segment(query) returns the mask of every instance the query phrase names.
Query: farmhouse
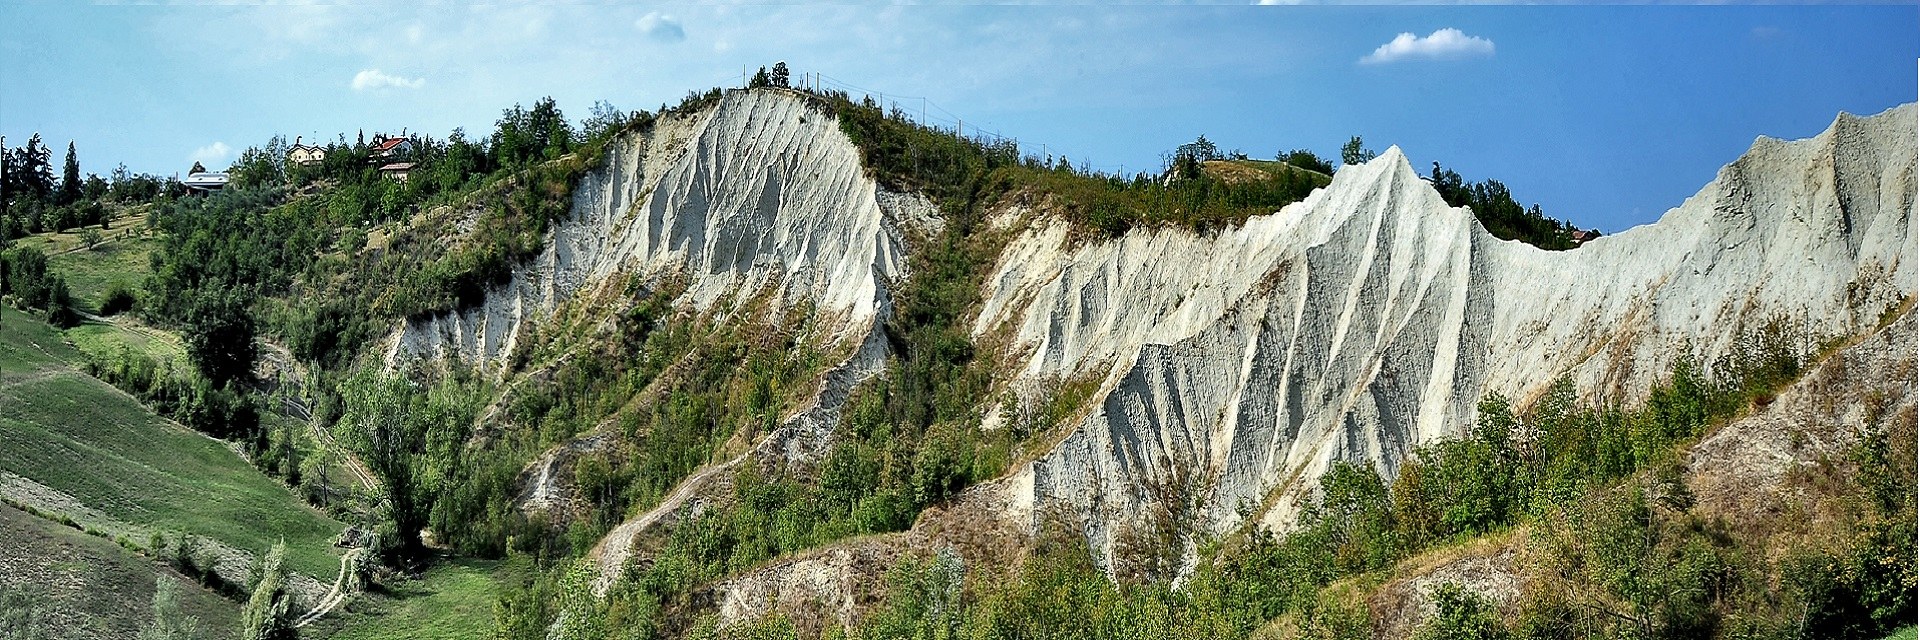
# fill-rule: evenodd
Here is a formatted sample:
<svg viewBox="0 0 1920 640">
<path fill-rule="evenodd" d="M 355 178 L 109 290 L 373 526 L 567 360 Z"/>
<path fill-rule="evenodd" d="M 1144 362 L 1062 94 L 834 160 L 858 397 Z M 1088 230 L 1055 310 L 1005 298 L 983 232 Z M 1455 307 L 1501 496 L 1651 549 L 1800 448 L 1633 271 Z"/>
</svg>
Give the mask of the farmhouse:
<svg viewBox="0 0 1920 640">
<path fill-rule="evenodd" d="M 413 150 L 411 139 L 403 136 L 397 137 L 390 137 L 383 134 L 376 134 L 369 152 L 369 161 L 374 162 L 383 162 L 397 160 L 410 155 Z"/>
<path fill-rule="evenodd" d="M 286 161 L 291 164 L 305 166 L 317 164 L 324 160 L 325 149 L 319 146 L 303 144 L 302 137 L 297 136 L 295 143 L 287 152 Z"/>
<path fill-rule="evenodd" d="M 411 169 L 415 167 L 415 163 L 409 162 L 398 162 L 386 164 L 377 169 L 382 176 L 402 182 L 406 182 Z"/>
</svg>

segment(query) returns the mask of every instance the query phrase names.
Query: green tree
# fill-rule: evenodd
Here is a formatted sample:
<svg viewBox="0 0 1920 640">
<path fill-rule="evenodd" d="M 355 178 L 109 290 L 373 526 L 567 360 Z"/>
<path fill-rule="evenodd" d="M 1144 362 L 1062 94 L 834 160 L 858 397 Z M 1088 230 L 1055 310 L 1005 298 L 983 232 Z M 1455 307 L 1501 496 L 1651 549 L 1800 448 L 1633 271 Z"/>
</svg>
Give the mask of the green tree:
<svg viewBox="0 0 1920 640">
<path fill-rule="evenodd" d="M 1356 165 L 1363 164 L 1377 156 L 1375 151 L 1363 148 L 1363 142 L 1361 136 L 1353 136 L 1347 143 L 1342 146 L 1341 155 L 1343 164 L 1350 165 Z"/>
<path fill-rule="evenodd" d="M 231 381 L 245 379 L 250 376 L 257 352 L 255 341 L 256 325 L 250 309 L 251 301 L 244 292 L 206 289 L 198 292 L 186 314 L 185 344 L 190 359 L 201 374 L 217 386 L 225 386 Z"/>
<path fill-rule="evenodd" d="M 154 595 L 152 601 L 152 617 L 139 633 L 138 640 L 196 640 L 202 636 L 202 628 L 199 619 L 182 611 L 180 601 L 180 589 L 178 581 L 166 575 L 156 577 Z"/>
<path fill-rule="evenodd" d="M 80 200 L 82 193 L 82 182 L 75 144 L 70 141 L 65 158 L 61 182 L 56 196 L 55 203 L 62 206 L 70 205 Z"/>
<path fill-rule="evenodd" d="M 251 595 L 242 612 L 240 620 L 240 640 L 291 640 L 299 636 L 292 624 L 292 596 L 287 587 L 288 570 L 285 566 L 286 546 L 283 539 L 271 548 L 261 563 Z"/>
<path fill-rule="evenodd" d="M 1430 591 L 1436 614 L 1417 632 L 1416 640 L 1504 640 L 1513 636 L 1503 625 L 1498 611 L 1486 597 L 1468 590 L 1456 583 L 1446 582 L 1436 586 Z"/>
</svg>

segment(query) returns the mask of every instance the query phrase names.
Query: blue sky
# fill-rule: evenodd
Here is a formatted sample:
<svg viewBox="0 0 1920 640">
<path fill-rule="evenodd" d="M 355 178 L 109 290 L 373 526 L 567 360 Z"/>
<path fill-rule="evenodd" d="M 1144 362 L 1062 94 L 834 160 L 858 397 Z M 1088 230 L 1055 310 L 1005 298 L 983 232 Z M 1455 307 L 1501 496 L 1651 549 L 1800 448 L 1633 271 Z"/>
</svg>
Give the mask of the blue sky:
<svg viewBox="0 0 1920 640">
<path fill-rule="evenodd" d="M 76 140 L 84 170 L 104 174 L 119 161 L 138 171 L 173 174 L 199 159 L 216 168 L 274 134 L 324 136 L 407 129 L 442 136 L 456 126 L 484 134 L 503 108 L 551 94 L 576 121 L 602 98 L 624 109 L 655 108 L 695 89 L 738 83 L 742 67 L 776 61 L 901 99 L 903 109 L 960 119 L 1108 170 L 1156 169 L 1163 153 L 1199 134 L 1256 158 L 1303 146 L 1333 158 L 1349 135 L 1362 135 L 1376 150 L 1398 143 L 1421 170 L 1437 159 L 1471 179 L 1498 178 L 1552 215 L 1611 232 L 1650 221 L 1700 188 L 1759 135 L 1794 138 L 1817 134 L 1841 111 L 1872 113 L 1915 99 L 1920 12 L 1915 6 L 1543 7 L 1145 6 L 1103 7 L 447 5 L 429 7 L 347 4 L 280 6 L 72 6 L 0 2 L 0 131 L 14 145 L 36 130 L 57 147 Z"/>
</svg>

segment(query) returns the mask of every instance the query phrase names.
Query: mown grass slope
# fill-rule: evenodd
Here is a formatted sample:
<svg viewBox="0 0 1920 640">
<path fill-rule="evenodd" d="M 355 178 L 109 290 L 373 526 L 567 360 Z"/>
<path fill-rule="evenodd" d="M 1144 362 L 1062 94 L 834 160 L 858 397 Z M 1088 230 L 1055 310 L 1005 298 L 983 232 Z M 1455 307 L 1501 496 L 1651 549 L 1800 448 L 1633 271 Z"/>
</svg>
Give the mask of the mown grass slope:
<svg viewBox="0 0 1920 640">
<path fill-rule="evenodd" d="M 240 606 L 202 588 L 160 564 L 103 539 L 4 505 L 0 505 L 0 574 L 0 587 L 24 592 L 63 638 L 133 638 L 152 617 L 152 601 L 158 580 L 177 582 L 180 613 L 196 618 L 205 637 L 232 637 Z"/>
<path fill-rule="evenodd" d="M 124 393 L 76 369 L 85 357 L 56 330 L 11 309 L 0 310 L 0 443 L 0 471 L 16 474 L 60 492 L 113 520 L 147 531 L 177 531 L 210 538 L 236 548 L 259 553 L 283 537 L 290 547 L 290 565 L 296 570 L 325 580 L 337 572 L 338 560 L 331 542 L 343 526 L 306 506 L 280 484 L 259 473 L 224 444 L 160 418 Z"/>
</svg>

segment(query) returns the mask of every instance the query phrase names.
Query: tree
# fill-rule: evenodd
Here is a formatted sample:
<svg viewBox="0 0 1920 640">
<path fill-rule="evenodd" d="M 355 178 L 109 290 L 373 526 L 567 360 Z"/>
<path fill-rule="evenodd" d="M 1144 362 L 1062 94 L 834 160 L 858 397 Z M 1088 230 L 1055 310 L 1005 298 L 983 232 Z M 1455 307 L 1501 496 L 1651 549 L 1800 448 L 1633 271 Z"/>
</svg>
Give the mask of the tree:
<svg viewBox="0 0 1920 640">
<path fill-rule="evenodd" d="M 15 148 L 9 152 L 6 177 L 8 185 L 6 189 L 12 202 L 17 204 L 22 200 L 45 202 L 50 198 L 54 185 L 50 165 L 50 152 L 42 143 L 38 133 L 31 136 L 26 146 Z"/>
<path fill-rule="evenodd" d="M 769 80 L 773 86 L 785 88 L 790 86 L 788 67 L 784 61 L 777 61 L 773 67 Z"/>
<path fill-rule="evenodd" d="M 13 191 L 11 187 L 10 162 L 9 153 L 5 144 L 5 137 L 0 135 L 0 247 L 4 247 L 5 243 L 12 238 L 12 230 L 8 214 L 10 197 Z"/>
<path fill-rule="evenodd" d="M 178 581 L 164 574 L 156 577 L 154 596 L 152 600 L 152 618 L 139 634 L 138 640 L 195 640 L 203 636 L 199 619 L 182 611 L 180 601 L 180 589 Z"/>
<path fill-rule="evenodd" d="M 1181 145 L 1175 149 L 1176 158 L 1183 158 L 1201 162 L 1221 159 L 1221 154 L 1217 146 L 1202 134 L 1193 142 Z"/>
<path fill-rule="evenodd" d="M 1453 582 L 1444 582 L 1434 587 L 1430 593 L 1435 611 L 1434 615 L 1415 636 L 1417 640 L 1504 640 L 1513 636 L 1502 624 L 1499 612 L 1490 600 Z"/>
<path fill-rule="evenodd" d="M 204 173 L 208 172 L 201 162 L 195 161 L 189 170 L 189 175 Z"/>
<path fill-rule="evenodd" d="M 771 80 L 766 68 L 763 66 L 758 69 L 749 80 L 748 85 L 749 88 L 755 88 L 771 86 Z"/>
<path fill-rule="evenodd" d="M 243 151 L 230 170 L 232 174 L 232 186 L 260 186 L 281 184 L 285 178 L 285 164 L 288 146 L 283 135 L 274 135 L 264 147 L 249 147 Z"/>
<path fill-rule="evenodd" d="M 1362 164 L 1376 157 L 1377 153 L 1370 149 L 1363 149 L 1363 142 L 1361 136 L 1353 136 L 1342 148 L 1342 163 L 1348 165 L 1357 165 Z"/>
<path fill-rule="evenodd" d="M 231 381 L 249 376 L 256 355 L 255 336 L 255 323 L 250 310 L 250 299 L 242 292 L 202 289 L 186 311 L 186 344 L 188 355 L 200 373 L 216 386 L 224 386 Z"/>
<path fill-rule="evenodd" d="M 82 193 L 82 182 L 75 144 L 70 141 L 65 158 L 61 181 L 55 201 L 57 205 L 65 206 L 70 205 L 80 200 Z"/>
<path fill-rule="evenodd" d="M 493 152 L 496 163 L 503 167 L 513 167 L 535 160 L 556 158 L 570 151 L 573 143 L 573 131 L 553 98 L 545 97 L 535 103 L 532 109 L 526 109 L 517 104 L 511 108 L 504 110 L 493 137 Z"/>
<path fill-rule="evenodd" d="M 290 640 L 298 637 L 297 632 L 292 625 L 291 614 L 292 598 L 287 588 L 288 571 L 284 564 L 286 553 L 286 543 L 282 539 L 272 547 L 262 562 L 257 581 L 251 595 L 242 612 L 240 626 L 242 640 Z"/>
<path fill-rule="evenodd" d="M 1291 151 L 1282 152 L 1277 155 L 1276 160 L 1283 162 L 1292 166 L 1331 175 L 1336 167 L 1310 150 L 1304 149 L 1296 149 Z"/>
<path fill-rule="evenodd" d="M 83 185 L 82 194 L 83 199 L 96 201 L 105 199 L 107 195 L 109 187 L 108 182 L 96 174 L 89 173 Z"/>
<path fill-rule="evenodd" d="M 620 110 L 606 100 L 599 100 L 594 103 L 590 110 L 590 117 L 581 123 L 581 139 L 586 140 L 595 140 L 612 134 L 616 132 L 631 119 L 628 114 Z"/>
</svg>

